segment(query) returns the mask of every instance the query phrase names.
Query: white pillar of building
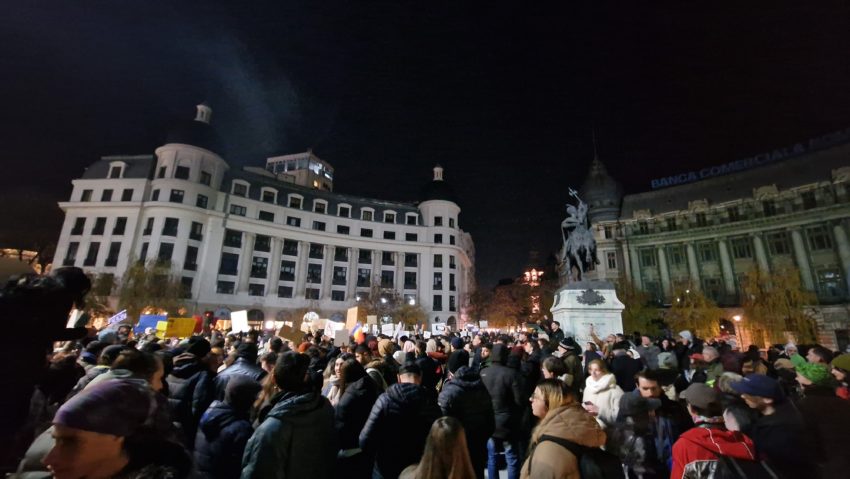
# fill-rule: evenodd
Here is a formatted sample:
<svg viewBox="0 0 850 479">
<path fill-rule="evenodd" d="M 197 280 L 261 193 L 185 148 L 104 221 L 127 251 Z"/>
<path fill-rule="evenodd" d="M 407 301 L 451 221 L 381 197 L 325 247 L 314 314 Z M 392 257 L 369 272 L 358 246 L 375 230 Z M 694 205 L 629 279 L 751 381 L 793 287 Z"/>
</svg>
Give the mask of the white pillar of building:
<svg viewBox="0 0 850 479">
<path fill-rule="evenodd" d="M 794 249 L 797 266 L 799 268 L 803 283 L 806 289 L 813 292 L 815 291 L 815 287 L 805 245 L 800 228 L 796 228 L 791 230 L 792 241 Z"/>
<path fill-rule="evenodd" d="M 266 293 L 267 296 L 277 297 L 277 293 L 279 282 L 282 244 L 281 240 L 273 237 L 270 244 L 271 250 L 270 264 L 268 270 L 269 277 L 268 282 L 268 287 Z"/>
<path fill-rule="evenodd" d="M 847 234 L 841 221 L 838 221 L 833 227 L 833 231 L 842 267 L 842 271 L 848 292 L 850 292 L 850 243 L 848 240 Z"/>
<path fill-rule="evenodd" d="M 635 247 L 629 247 L 629 256 L 632 266 L 632 280 L 635 287 L 641 290 L 643 286 L 640 271 L 640 261 Z"/>
<path fill-rule="evenodd" d="M 346 281 L 346 301 L 353 300 L 355 296 L 357 279 L 357 262 L 358 250 L 355 248 L 348 248 L 348 267 Z"/>
<path fill-rule="evenodd" d="M 253 260 L 253 244 L 255 235 L 252 233 L 243 232 L 242 245 L 240 256 L 242 260 L 238 278 L 237 293 L 247 292 Z"/>
<path fill-rule="evenodd" d="M 309 243 L 304 241 L 298 241 L 298 252 L 296 266 L 295 288 L 294 297 L 302 300 L 305 296 L 306 286 L 306 279 L 309 247 Z"/>
<path fill-rule="evenodd" d="M 718 240 L 718 244 L 722 270 L 722 274 L 725 290 L 728 295 L 735 295 L 736 291 L 734 279 L 734 275 L 730 256 L 726 240 L 722 238 Z"/>
<path fill-rule="evenodd" d="M 752 235 L 752 239 L 754 246 L 757 264 L 759 268 L 762 272 L 769 272 L 770 269 L 768 259 L 765 250 L 764 245 L 763 238 L 761 233 L 756 233 Z"/>
<path fill-rule="evenodd" d="M 329 245 L 323 245 L 323 260 L 321 280 L 321 298 L 323 299 L 330 298 L 331 294 L 333 273 L 333 247 Z"/>
<path fill-rule="evenodd" d="M 627 278 L 632 278 L 632 270 L 630 260 L 629 250 L 624 243 L 621 248 L 622 250 L 622 259 L 619 263 L 623 269 Z"/>
<path fill-rule="evenodd" d="M 671 291 L 670 275 L 666 257 L 665 246 L 661 245 L 656 246 L 658 265 L 660 273 L 661 282 L 663 295 L 668 298 L 672 296 Z"/>
<path fill-rule="evenodd" d="M 693 242 L 688 242 L 686 245 L 687 258 L 688 262 L 689 274 L 691 281 L 691 287 L 697 290 L 701 290 L 701 283 L 697 259 Z"/>
</svg>

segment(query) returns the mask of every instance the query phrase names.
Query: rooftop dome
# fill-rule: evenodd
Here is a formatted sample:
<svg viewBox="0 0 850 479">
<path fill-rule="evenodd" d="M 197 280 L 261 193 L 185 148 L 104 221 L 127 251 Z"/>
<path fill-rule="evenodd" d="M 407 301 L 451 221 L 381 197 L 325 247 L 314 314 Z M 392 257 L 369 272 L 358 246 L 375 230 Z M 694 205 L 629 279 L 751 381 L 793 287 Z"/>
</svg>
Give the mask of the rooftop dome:
<svg viewBox="0 0 850 479">
<path fill-rule="evenodd" d="M 443 180 L 443 169 L 439 164 L 433 169 L 434 173 L 434 179 L 423 188 L 420 196 L 422 201 L 437 200 L 456 202 L 456 197 L 453 188 Z"/>
<path fill-rule="evenodd" d="M 210 120 L 212 112 L 210 107 L 203 103 L 197 106 L 197 112 L 195 120 L 183 120 L 174 125 L 167 135 L 166 143 L 180 143 L 200 147 L 221 155 L 223 151 L 221 138 L 210 124 Z"/>
<path fill-rule="evenodd" d="M 612 177 L 608 173 L 602 162 L 595 156 L 592 162 L 587 176 L 580 190 L 582 199 L 588 204 L 590 220 L 614 220 L 618 218 L 620 204 L 623 194 L 621 185 Z"/>
</svg>

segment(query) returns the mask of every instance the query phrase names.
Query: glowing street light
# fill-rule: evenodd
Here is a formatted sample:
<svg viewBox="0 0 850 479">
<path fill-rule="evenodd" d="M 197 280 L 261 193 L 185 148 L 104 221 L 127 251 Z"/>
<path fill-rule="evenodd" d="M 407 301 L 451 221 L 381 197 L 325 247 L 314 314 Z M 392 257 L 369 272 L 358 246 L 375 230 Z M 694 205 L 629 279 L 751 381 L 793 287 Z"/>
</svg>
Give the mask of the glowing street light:
<svg viewBox="0 0 850 479">
<path fill-rule="evenodd" d="M 734 315 L 733 318 L 734 321 L 739 322 L 742 320 L 742 316 L 740 315 Z"/>
</svg>

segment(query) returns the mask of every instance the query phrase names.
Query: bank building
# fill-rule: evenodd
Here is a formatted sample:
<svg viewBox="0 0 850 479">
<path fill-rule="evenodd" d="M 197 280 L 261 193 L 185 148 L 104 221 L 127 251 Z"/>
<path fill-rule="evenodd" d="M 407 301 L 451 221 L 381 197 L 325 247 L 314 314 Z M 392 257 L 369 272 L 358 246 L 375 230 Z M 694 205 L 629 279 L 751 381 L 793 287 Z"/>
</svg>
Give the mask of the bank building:
<svg viewBox="0 0 850 479">
<path fill-rule="evenodd" d="M 761 161 L 742 160 L 719 167 L 653 182 L 664 184 L 691 177 L 709 176 L 715 170 L 723 172 L 740 167 L 738 171 L 660 189 L 625 195 L 598 157 L 594 159 L 580 194 L 589 207 L 588 214 L 597 244 L 598 266 L 587 277 L 615 281 L 622 275 L 628 277 L 634 285 L 651 294 L 659 304 L 670 304 L 673 285 L 683 281 L 700 289 L 727 311 L 729 318 L 741 314 L 741 280 L 754 265 L 767 272 L 785 265 L 794 265 L 800 272 L 802 285 L 818 298 L 810 310 L 818 324 L 820 344 L 845 351 L 850 342 L 850 244 L 847 239 L 850 221 L 850 135 L 845 131 L 784 150 L 793 153 L 782 159 L 764 156 L 764 165 L 745 168 Z"/>
<path fill-rule="evenodd" d="M 66 214 L 53 264 L 80 267 L 93 275 L 111 275 L 118 283 L 132 261 L 170 260 L 173 273 L 181 279 L 191 314 L 222 308 L 249 310 L 251 320 L 276 319 L 282 312 L 305 308 L 331 315 L 356 305 L 375 283 L 407 303 L 420 305 L 427 313 L 428 321 L 460 325 L 462 312 L 474 287 L 474 244 L 470 234 L 460 229 L 460 208 L 440 166 L 433 168 L 433 178 L 424 178 L 420 202 L 412 203 L 360 197 L 334 192 L 334 168 L 311 151 L 268 158 L 263 166 L 230 167 L 222 154 L 221 141 L 211 124 L 212 109 L 201 103 L 194 119 L 178 123 L 154 154 L 103 156 L 74 181 L 70 200 L 58 204 Z"/>
</svg>

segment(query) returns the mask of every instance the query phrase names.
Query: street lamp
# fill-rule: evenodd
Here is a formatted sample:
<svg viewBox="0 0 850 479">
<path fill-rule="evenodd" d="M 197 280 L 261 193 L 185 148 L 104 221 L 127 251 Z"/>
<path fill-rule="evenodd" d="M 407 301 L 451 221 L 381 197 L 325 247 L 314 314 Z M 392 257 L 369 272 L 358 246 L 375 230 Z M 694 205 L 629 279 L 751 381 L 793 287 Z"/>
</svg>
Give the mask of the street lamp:
<svg viewBox="0 0 850 479">
<path fill-rule="evenodd" d="M 739 322 L 742 320 L 742 316 L 740 315 L 734 315 L 733 317 L 734 321 Z"/>
</svg>

